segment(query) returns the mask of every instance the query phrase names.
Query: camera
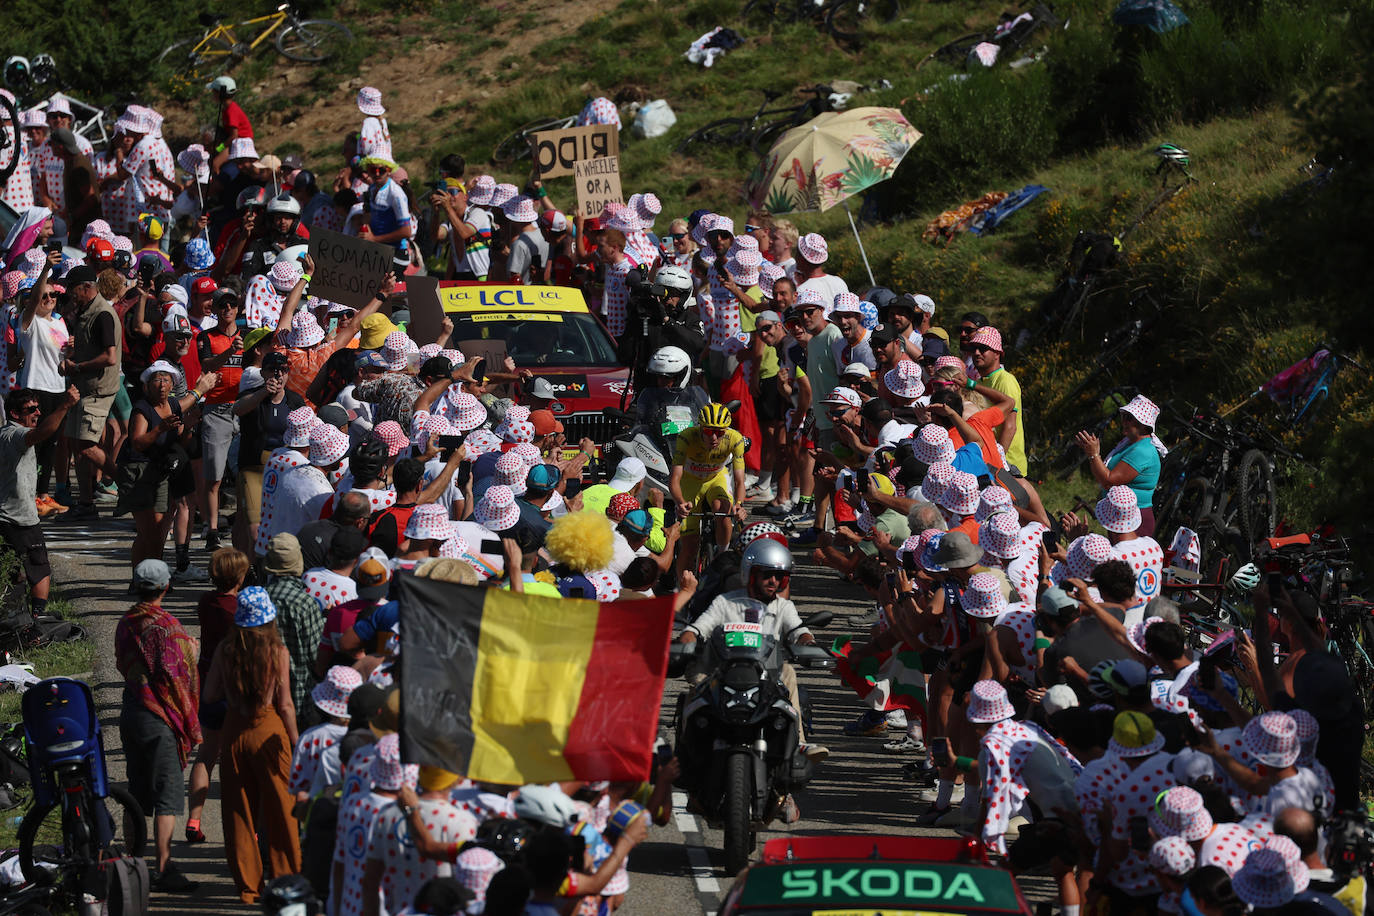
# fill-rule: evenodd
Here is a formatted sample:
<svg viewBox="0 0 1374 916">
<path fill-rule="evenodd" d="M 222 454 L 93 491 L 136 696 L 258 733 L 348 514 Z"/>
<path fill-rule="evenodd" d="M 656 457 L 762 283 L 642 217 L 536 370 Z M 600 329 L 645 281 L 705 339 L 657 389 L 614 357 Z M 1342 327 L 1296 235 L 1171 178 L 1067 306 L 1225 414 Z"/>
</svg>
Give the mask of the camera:
<svg viewBox="0 0 1374 916">
<path fill-rule="evenodd" d="M 122 250 L 116 250 L 112 261 L 112 265 L 115 270 L 123 272 L 127 271 L 131 266 L 132 262 L 130 253 Z"/>
<path fill-rule="evenodd" d="M 141 281 L 145 283 L 151 283 L 156 273 L 157 265 L 151 258 L 146 258 L 141 260 L 138 266 L 138 273 Z"/>
</svg>

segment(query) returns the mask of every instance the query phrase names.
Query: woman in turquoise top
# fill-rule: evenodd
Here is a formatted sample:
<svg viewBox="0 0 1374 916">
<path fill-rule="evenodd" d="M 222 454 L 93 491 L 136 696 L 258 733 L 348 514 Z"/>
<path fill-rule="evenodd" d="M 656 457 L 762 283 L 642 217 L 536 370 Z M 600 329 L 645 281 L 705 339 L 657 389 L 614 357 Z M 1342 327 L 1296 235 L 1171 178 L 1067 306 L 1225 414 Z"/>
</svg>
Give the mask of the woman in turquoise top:
<svg viewBox="0 0 1374 916">
<path fill-rule="evenodd" d="M 1124 437 L 1103 461 L 1098 438 L 1083 430 L 1076 437 L 1077 444 L 1088 458 L 1088 467 L 1094 478 L 1104 490 L 1117 485 L 1126 485 L 1135 493 L 1143 521 L 1136 533 L 1141 536 L 1152 536 L 1155 526 L 1152 505 L 1153 493 L 1158 483 L 1162 458 L 1168 451 L 1153 433 L 1160 409 L 1144 395 L 1138 395 L 1120 410 Z"/>
</svg>

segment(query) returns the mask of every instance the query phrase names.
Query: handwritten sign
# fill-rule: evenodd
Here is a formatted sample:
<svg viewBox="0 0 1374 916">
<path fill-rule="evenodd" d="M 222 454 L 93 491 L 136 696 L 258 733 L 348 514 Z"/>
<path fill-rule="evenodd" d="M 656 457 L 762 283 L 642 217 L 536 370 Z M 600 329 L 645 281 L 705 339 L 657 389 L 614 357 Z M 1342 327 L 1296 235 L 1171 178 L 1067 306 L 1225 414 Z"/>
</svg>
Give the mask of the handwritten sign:
<svg viewBox="0 0 1374 916">
<path fill-rule="evenodd" d="M 391 246 L 361 239 L 322 229 L 312 230 L 308 251 L 316 264 L 310 285 L 310 294 L 360 310 L 369 303 L 381 285 L 387 273 L 393 269 L 392 262 L 395 252 Z"/>
<path fill-rule="evenodd" d="M 623 203 L 617 156 L 596 159 L 580 160 L 575 163 L 575 176 L 577 188 L 578 211 L 585 217 L 599 217 L 608 203 Z"/>
<path fill-rule="evenodd" d="M 618 157 L 618 132 L 614 125 L 603 124 L 534 133 L 534 163 L 540 180 L 574 175 L 574 165 L 578 160 Z"/>
</svg>

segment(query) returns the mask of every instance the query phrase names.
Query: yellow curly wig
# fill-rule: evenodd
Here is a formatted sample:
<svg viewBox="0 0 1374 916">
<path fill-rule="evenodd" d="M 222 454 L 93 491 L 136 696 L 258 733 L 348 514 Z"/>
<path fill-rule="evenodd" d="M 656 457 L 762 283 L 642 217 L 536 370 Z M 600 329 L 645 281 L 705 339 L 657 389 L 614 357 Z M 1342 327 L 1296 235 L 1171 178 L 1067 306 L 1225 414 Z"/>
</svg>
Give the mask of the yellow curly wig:
<svg viewBox="0 0 1374 916">
<path fill-rule="evenodd" d="M 555 520 L 545 539 L 545 546 L 554 560 L 565 565 L 578 572 L 584 572 L 604 569 L 612 560 L 614 553 L 613 527 L 607 516 L 587 511 L 582 511 L 569 514 Z"/>
</svg>

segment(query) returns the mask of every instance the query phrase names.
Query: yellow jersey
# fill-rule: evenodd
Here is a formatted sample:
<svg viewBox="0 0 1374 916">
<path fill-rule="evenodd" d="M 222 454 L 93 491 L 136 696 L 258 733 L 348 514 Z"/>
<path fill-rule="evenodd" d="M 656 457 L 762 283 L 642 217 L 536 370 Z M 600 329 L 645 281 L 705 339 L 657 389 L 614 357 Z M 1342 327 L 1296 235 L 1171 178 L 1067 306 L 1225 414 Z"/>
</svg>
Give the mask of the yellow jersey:
<svg viewBox="0 0 1374 916">
<path fill-rule="evenodd" d="M 674 450 L 673 464 L 682 466 L 686 474 L 705 480 L 717 475 L 728 465 L 742 469 L 745 462 L 745 438 L 735 429 L 726 430 L 714 447 L 708 446 L 699 427 L 691 427 L 679 434 Z"/>
</svg>

